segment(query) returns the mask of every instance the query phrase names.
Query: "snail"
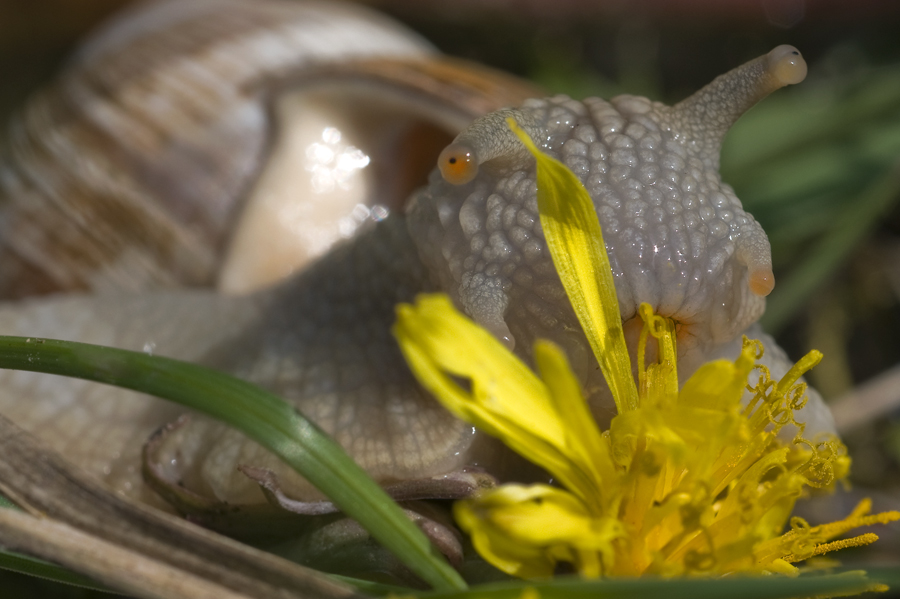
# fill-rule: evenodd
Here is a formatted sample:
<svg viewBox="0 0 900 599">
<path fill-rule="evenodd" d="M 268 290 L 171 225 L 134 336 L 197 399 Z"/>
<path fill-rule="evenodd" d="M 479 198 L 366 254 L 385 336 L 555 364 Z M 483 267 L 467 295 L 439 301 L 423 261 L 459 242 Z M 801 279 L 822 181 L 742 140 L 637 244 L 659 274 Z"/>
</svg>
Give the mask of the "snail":
<svg viewBox="0 0 900 599">
<path fill-rule="evenodd" d="M 537 214 L 534 164 L 506 127 L 505 118 L 512 115 L 543 150 L 563 160 L 583 182 L 595 202 L 610 256 L 625 329 L 631 331 L 640 301 L 678 322 L 679 374 L 683 379 L 707 359 L 737 354 L 743 332 L 760 337 L 756 324 L 774 283 L 767 237 L 718 173 L 720 143 L 732 122 L 769 92 L 804 79 L 807 66 L 794 47 L 782 46 L 720 77 L 674 107 L 633 96 L 577 101 L 564 96 L 526 100 L 475 119 L 447 144 L 425 185 L 380 213 L 368 207 L 354 237 L 339 242 L 279 282 L 228 283 L 232 296 L 208 290 L 157 290 L 136 294 L 108 292 L 114 274 L 131 270 L 129 251 L 117 263 L 98 260 L 72 278 L 67 289 L 92 289 L 96 292 L 8 303 L 0 309 L 1 333 L 64 338 L 147 351 L 210 365 L 275 391 L 326 430 L 377 480 L 407 498 L 413 488 L 442 497 L 458 492 L 456 475 L 476 466 L 498 477 L 511 476 L 509 456 L 478 431 L 454 419 L 416 385 L 389 332 L 395 305 L 425 291 L 441 290 L 527 362 L 534 339 L 549 338 L 565 349 L 596 418 L 603 424 L 612 417 L 612 402 L 546 250 Z M 78 381 L 62 383 L 32 373 L 0 373 L 0 410 L 123 493 L 162 506 L 145 481 L 181 511 L 204 507 L 270 505 L 314 513 L 322 498 L 308 483 L 237 432 L 203 417 L 178 418 L 180 409 L 133 393 Z M 106 33 L 84 51 L 82 60 L 96 60 L 122 36 L 142 34 L 142 28 L 125 20 L 120 33 Z M 832 428 L 822 400 L 813 393 L 804 411 L 812 431 Z M 126 291 L 176 279 L 175 275 L 138 273 L 136 282 L 124 282 Z M 767 359 L 776 378 L 790 365 L 767 337 Z M 190 271 L 184 282 L 210 281 L 209 270 L 175 267 L 173 272 Z M 359 67 L 331 67 L 322 76 L 333 82 Z M 6 190 L 15 202 L 33 191 L 19 182 Z M 259 2 L 280 21 L 288 4 Z M 228 0 L 225 6 L 248 11 L 251 4 Z M 441 121 L 450 130 L 463 110 Z M 175 18 L 162 24 L 178 29 Z M 148 442 L 150 433 L 169 422 Z M 27 211 L 15 219 L 35 218 Z"/>
</svg>

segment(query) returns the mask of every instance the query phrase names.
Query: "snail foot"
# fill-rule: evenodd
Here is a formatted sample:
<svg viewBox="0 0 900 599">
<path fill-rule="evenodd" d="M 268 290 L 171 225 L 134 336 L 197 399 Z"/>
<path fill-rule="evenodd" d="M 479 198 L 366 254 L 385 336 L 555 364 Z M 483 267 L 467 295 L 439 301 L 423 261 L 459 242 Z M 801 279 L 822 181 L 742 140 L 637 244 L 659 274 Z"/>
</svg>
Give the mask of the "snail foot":
<svg viewBox="0 0 900 599">
<path fill-rule="evenodd" d="M 314 531 L 299 538 L 290 540 L 268 548 L 272 552 L 311 568 L 329 573 L 371 580 L 378 582 L 425 589 L 429 586 L 411 571 L 392 553 L 377 543 L 359 523 L 338 514 L 336 518 L 324 519 L 325 524 Z M 461 569 L 464 561 L 464 550 L 462 536 L 452 523 L 452 518 L 447 507 L 419 502 L 401 505 L 408 516 L 455 568 Z"/>
</svg>

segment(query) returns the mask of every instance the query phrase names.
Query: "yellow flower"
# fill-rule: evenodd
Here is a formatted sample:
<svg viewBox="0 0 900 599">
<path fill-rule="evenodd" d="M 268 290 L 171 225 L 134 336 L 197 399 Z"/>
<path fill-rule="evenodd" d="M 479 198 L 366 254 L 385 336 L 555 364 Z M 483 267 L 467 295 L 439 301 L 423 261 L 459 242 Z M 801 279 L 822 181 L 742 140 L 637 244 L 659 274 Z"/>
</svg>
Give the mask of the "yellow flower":
<svg viewBox="0 0 900 599">
<path fill-rule="evenodd" d="M 871 534 L 833 543 L 828 542 L 854 527 L 899 519 L 897 511 L 868 517 L 869 505 L 865 501 L 845 520 L 814 528 L 789 514 L 806 487 L 827 487 L 846 475 L 850 461 L 839 439 L 807 440 L 792 414 L 805 402 L 805 384 L 796 381 L 822 358 L 813 350 L 778 381 L 772 381 L 766 367 L 757 363 L 763 352 L 762 344 L 746 339 L 736 361 L 719 360 L 704 365 L 678 390 L 674 323 L 642 304 L 639 311 L 644 323 L 638 346 L 638 384 L 633 379 L 610 268 L 597 216 L 587 192 L 566 166 L 539 152 L 514 123 L 509 123 L 537 159 L 538 200 L 544 233 L 559 274 L 615 399 L 618 411 L 608 431 L 599 432 L 562 351 L 550 342 L 538 341 L 533 349 L 537 376 L 485 331 L 457 312 L 446 295 L 419 296 L 415 306 L 401 304 L 394 332 L 411 367 L 421 383 L 458 417 L 474 424 L 548 471 L 561 486 L 505 484 L 454 504 L 455 517 L 482 556 L 503 571 L 521 577 L 551 577 L 560 561 L 573 564 L 583 576 L 752 572 L 797 573 L 792 563 L 838 548 L 872 542 Z M 760 372 L 753 400 L 746 407 L 740 402 L 752 370 Z M 658 360 L 647 365 L 643 356 L 652 336 L 658 346 Z M 777 433 L 788 424 L 798 429 L 792 443 L 781 442 Z M 790 521 L 791 531 L 780 534 Z"/>
</svg>

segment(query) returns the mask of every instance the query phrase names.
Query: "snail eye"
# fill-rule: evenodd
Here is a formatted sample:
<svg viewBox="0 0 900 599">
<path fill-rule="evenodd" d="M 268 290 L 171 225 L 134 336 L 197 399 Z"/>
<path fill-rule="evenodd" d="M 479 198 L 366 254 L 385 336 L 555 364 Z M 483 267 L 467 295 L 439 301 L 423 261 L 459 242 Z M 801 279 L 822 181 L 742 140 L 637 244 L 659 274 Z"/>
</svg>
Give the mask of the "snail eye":
<svg viewBox="0 0 900 599">
<path fill-rule="evenodd" d="M 769 71 L 781 85 L 799 83 L 805 79 L 807 72 L 807 65 L 798 50 L 792 46 L 786 45 L 781 45 L 769 52 L 767 56 L 768 62 L 767 66 Z"/>
<path fill-rule="evenodd" d="M 478 172 L 478 165 L 474 150 L 464 143 L 453 142 L 443 150 L 438 159 L 438 166 L 445 181 L 455 185 L 465 184 L 474 179 Z"/>
</svg>

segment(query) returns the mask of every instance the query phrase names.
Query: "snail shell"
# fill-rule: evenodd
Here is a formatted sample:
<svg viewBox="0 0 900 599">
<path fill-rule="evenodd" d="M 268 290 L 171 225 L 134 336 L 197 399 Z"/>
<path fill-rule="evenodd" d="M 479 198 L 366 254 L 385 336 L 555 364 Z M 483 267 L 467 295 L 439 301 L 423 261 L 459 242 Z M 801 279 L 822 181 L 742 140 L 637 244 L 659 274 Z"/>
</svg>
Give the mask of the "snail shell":
<svg viewBox="0 0 900 599">
<path fill-rule="evenodd" d="M 421 38 L 375 12 L 339 3 L 223 0 L 162 1 L 145 4 L 108 24 L 78 53 L 56 83 L 36 95 L 12 122 L 0 152 L 0 297 L 19 297 L 52 291 L 123 289 L 133 291 L 162 286 L 221 284 L 226 291 L 247 291 L 283 277 L 324 252 L 361 222 L 359 206 L 394 211 L 433 165 L 428 158 L 475 117 L 535 94 L 532 86 L 478 66 L 443 59 Z M 317 142 L 320 155 L 306 156 Z M 294 200 L 305 195 L 316 199 L 305 203 Z"/>
<path fill-rule="evenodd" d="M 371 474 L 384 483 L 435 476 L 476 463 L 498 472 L 501 456 L 475 430 L 453 419 L 415 384 L 389 334 L 394 305 L 422 291 L 441 289 L 452 295 L 461 307 L 527 359 L 531 341 L 540 335 L 560 342 L 580 374 L 596 417 L 608 421 L 610 404 L 604 382 L 588 364 L 589 352 L 547 255 L 537 217 L 533 165 L 511 141 L 502 119 L 513 113 L 542 147 L 566 161 L 592 192 L 607 239 L 624 321 L 632 320 L 636 304 L 644 300 L 681 323 L 680 376 L 687 377 L 700 360 L 734 352 L 742 332 L 760 316 L 771 279 L 768 240 L 718 174 L 718 147 L 728 127 L 741 113 L 772 90 L 802 78 L 806 67 L 793 48 L 782 47 L 721 77 L 689 99 L 671 108 L 632 96 L 581 102 L 562 97 L 524 102 L 521 108 L 497 112 L 475 121 L 447 148 L 451 154 L 462 150 L 474 157 L 462 178 L 433 173 L 427 187 L 411 196 L 408 218 L 394 211 L 274 288 L 239 297 L 222 297 L 209 292 L 164 292 L 140 296 L 77 297 L 29 302 L 0 309 L 0 330 L 6 333 L 68 338 L 160 353 L 217 366 L 276 391 L 331 433 Z M 0 374 L 0 409 L 120 490 L 153 502 L 140 477 L 140 447 L 151 430 L 176 416 L 174 408 L 124 391 L 81 382 L 54 385 L 45 377 L 28 373 Z M 247 466 L 272 472 L 286 496 L 301 499 L 318 498 L 308 484 L 259 447 L 219 423 L 195 417 L 155 442 L 147 460 L 160 478 L 176 481 L 195 495 L 234 505 L 265 503 L 257 482 L 244 474 Z M 786 365 L 774 360 L 773 375 L 785 372 Z"/>
<path fill-rule="evenodd" d="M 217 285 L 226 292 L 246 292 L 290 274 L 352 233 L 401 208 L 411 188 L 420 185 L 441 147 L 476 117 L 538 93 L 534 86 L 484 67 L 439 56 L 423 39 L 382 16 L 352 4 L 237 0 L 162 1 L 147 3 L 113 20 L 88 41 L 55 83 L 38 93 L 13 120 L 0 151 L 0 294 L 13 298 L 49 292 L 91 290 L 102 295 L 7 305 L 1 318 L 4 332 L 83 340 L 144 350 L 227 367 L 227 352 L 212 350 L 260 325 L 260 312 L 271 300 L 230 300 L 214 294 L 167 293 L 124 297 L 115 293 L 178 285 Z M 74 380 L 55 385 L 51 378 L 5 373 L 3 413 L 52 440 L 53 445 L 118 489 L 159 502 L 141 483 L 139 442 L 181 410 Z M 371 161 L 365 168 L 340 169 L 341 155 L 358 161 L 361 154 Z M 401 363 L 391 368 L 408 377 Z M 332 152 L 331 163 L 319 154 Z"/>
</svg>

